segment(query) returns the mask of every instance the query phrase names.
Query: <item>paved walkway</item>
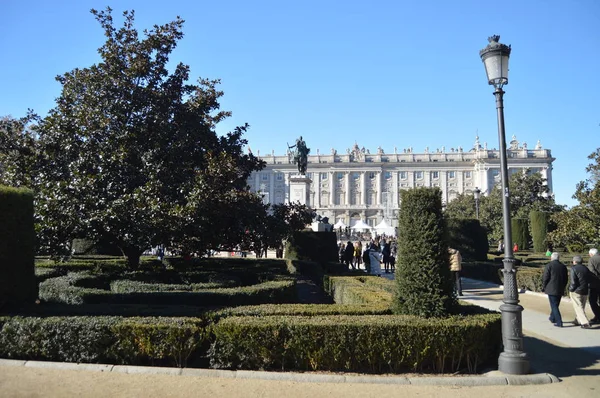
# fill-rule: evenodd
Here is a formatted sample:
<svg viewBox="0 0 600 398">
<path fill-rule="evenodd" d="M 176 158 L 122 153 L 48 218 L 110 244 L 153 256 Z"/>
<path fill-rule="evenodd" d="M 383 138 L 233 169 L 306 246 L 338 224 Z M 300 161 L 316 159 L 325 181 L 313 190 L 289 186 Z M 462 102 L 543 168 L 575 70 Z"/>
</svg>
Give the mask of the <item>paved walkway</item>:
<svg viewBox="0 0 600 398">
<path fill-rule="evenodd" d="M 415 375 L 393 375 L 371 376 L 301 373 L 297 374 L 265 372 L 239 372 L 131 367 L 117 367 L 102 365 L 51 364 L 47 363 L 18 361 L 0 361 L 0 397 L 186 397 L 190 396 L 249 397 L 279 397 L 285 393 L 286 398 L 307 397 L 375 397 L 379 398 L 405 396 L 480 397 L 484 395 L 491 397 L 596 397 L 600 395 L 600 326 L 586 330 L 566 323 L 564 328 L 556 328 L 548 321 L 549 305 L 545 295 L 526 293 L 520 295 L 520 302 L 523 307 L 524 348 L 530 359 L 533 375 L 522 377 L 512 377 L 493 372 L 486 375 L 442 377 Z M 502 303 L 502 287 L 478 281 L 463 279 L 464 300 L 496 311 Z M 570 301 L 564 300 L 560 307 L 564 321 L 573 321 L 574 313 Z M 538 385 L 559 380 L 547 374 L 557 376 L 562 382 Z M 392 280 L 392 274 L 383 275 Z"/>
</svg>

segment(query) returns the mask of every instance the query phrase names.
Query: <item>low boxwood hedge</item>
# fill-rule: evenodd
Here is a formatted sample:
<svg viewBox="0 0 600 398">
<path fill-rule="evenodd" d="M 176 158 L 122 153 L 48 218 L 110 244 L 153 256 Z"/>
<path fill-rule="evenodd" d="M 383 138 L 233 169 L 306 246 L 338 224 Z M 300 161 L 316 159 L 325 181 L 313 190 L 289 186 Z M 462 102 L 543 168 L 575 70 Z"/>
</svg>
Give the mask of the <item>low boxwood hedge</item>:
<svg viewBox="0 0 600 398">
<path fill-rule="evenodd" d="M 135 285 L 129 285 L 131 289 L 122 288 L 128 281 L 109 283 L 107 278 L 103 276 L 95 276 L 88 273 L 78 272 L 46 280 L 40 284 L 40 298 L 46 302 L 61 303 L 76 305 L 89 304 L 155 304 L 196 305 L 200 306 L 213 305 L 243 305 L 273 303 L 279 302 L 284 303 L 294 302 L 296 298 L 295 280 L 291 278 L 280 280 L 268 281 L 254 285 L 231 288 L 223 288 L 186 291 L 135 291 Z M 109 286 L 116 286 L 122 293 L 111 291 Z"/>
<path fill-rule="evenodd" d="M 84 363 L 105 363 L 139 365 L 166 365 L 185 366 L 191 356 L 197 362 L 208 341 L 209 335 L 208 322 L 200 318 L 157 318 L 153 317 L 141 318 L 101 317 L 18 317 L 0 317 L 0 357 L 28 360 L 62 361 Z"/>
<path fill-rule="evenodd" d="M 394 284 L 393 281 L 378 277 L 368 276 L 352 277 L 337 276 L 325 278 L 325 288 L 329 295 L 333 298 L 335 303 L 340 304 L 378 304 L 390 306 L 392 304 Z"/>
<path fill-rule="evenodd" d="M 349 371 L 358 372 L 395 373 L 407 371 L 434 372 L 453 372 L 464 369 L 474 373 L 480 366 L 496 360 L 501 348 L 501 327 L 499 314 L 456 316 L 440 319 L 408 316 L 305 316 L 231 317 L 220 320 L 213 329 L 215 339 L 209 352 L 211 367 L 232 369 Z"/>
</svg>

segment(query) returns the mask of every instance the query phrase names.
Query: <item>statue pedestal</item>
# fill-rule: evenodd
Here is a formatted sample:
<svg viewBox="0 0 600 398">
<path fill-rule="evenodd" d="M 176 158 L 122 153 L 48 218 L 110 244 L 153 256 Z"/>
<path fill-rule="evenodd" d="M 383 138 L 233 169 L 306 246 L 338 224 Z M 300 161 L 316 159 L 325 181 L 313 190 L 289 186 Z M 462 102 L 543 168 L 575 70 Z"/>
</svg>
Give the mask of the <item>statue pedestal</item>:
<svg viewBox="0 0 600 398">
<path fill-rule="evenodd" d="M 299 202 L 304 205 L 311 206 L 310 199 L 310 185 L 313 181 L 305 175 L 298 174 L 290 177 L 290 191 L 289 202 Z"/>
<path fill-rule="evenodd" d="M 331 232 L 333 227 L 331 224 L 320 222 L 313 222 L 311 225 L 311 229 L 315 232 Z"/>
</svg>

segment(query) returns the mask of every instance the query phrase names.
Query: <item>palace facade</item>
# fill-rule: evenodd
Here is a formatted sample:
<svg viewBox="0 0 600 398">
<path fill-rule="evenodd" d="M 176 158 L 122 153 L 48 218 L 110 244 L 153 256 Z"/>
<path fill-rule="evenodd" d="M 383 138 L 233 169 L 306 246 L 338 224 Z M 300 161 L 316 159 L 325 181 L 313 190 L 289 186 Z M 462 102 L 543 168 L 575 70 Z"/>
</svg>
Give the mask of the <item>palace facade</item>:
<svg viewBox="0 0 600 398">
<path fill-rule="evenodd" d="M 499 149 L 487 149 L 487 144 L 481 145 L 477 136 L 473 148 L 465 152 L 461 147 L 448 150 L 444 147 L 431 151 L 427 147 L 423 153 L 415 153 L 411 147 L 400 151 L 395 148 L 392 153 L 386 153 L 380 146 L 374 154 L 356 143 L 342 155 L 333 148 L 329 154 L 320 153 L 318 149 L 308 157 L 307 177 L 311 180 L 307 203 L 322 217 L 328 217 L 332 224 L 341 221 L 350 226 L 361 220 L 372 226 L 379 224 L 383 219 L 391 226 L 396 227 L 399 204 L 399 194 L 401 190 L 419 187 L 437 187 L 441 189 L 443 202 L 449 202 L 462 193 L 471 194 L 478 187 L 485 196 L 500 180 L 500 166 Z M 278 156 L 273 153 L 266 156 L 257 155 L 267 164 L 264 170 L 253 173 L 248 181 L 251 191 L 262 193 L 265 203 L 285 203 L 290 201 L 290 178 L 298 175 L 298 171 L 289 154 Z M 528 149 L 526 143 L 520 143 L 514 135 L 507 148 L 509 174 L 526 171 L 532 173 L 540 172 L 552 193 L 552 164 L 554 160 L 549 149 L 543 149 L 539 141 L 534 149 Z"/>
</svg>

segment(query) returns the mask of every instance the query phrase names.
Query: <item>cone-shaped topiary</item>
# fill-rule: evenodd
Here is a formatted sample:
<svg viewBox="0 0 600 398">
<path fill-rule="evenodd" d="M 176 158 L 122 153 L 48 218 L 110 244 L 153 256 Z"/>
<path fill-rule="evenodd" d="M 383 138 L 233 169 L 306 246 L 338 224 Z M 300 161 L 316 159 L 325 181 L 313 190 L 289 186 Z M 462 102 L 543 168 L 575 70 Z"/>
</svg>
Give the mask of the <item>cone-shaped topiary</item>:
<svg viewBox="0 0 600 398">
<path fill-rule="evenodd" d="M 545 252 L 547 249 L 547 244 L 546 237 L 548 230 L 548 213 L 537 211 L 530 211 L 530 224 L 531 234 L 533 241 L 533 247 L 535 252 Z"/>
<path fill-rule="evenodd" d="M 396 269 L 395 279 L 397 283 L 397 290 L 393 308 L 395 313 L 415 315 L 425 317 L 444 317 L 454 310 L 457 302 L 453 292 L 453 285 L 449 268 L 448 242 L 446 226 L 442 212 L 441 191 L 436 188 L 419 188 L 401 192 L 401 205 L 399 217 L 398 255 Z"/>
</svg>

